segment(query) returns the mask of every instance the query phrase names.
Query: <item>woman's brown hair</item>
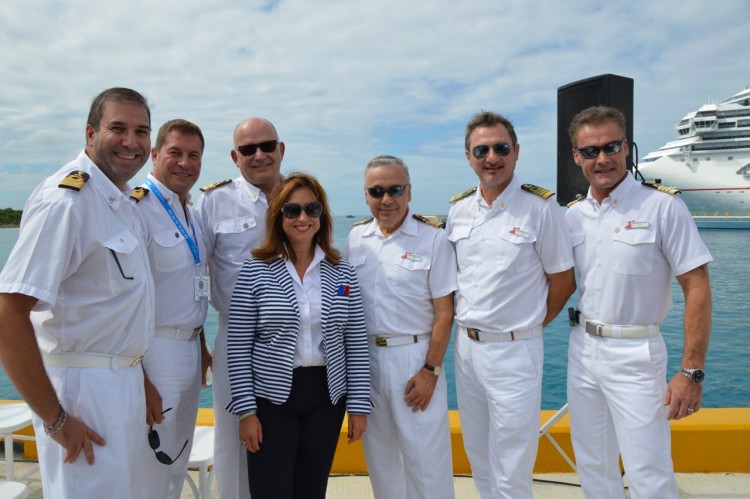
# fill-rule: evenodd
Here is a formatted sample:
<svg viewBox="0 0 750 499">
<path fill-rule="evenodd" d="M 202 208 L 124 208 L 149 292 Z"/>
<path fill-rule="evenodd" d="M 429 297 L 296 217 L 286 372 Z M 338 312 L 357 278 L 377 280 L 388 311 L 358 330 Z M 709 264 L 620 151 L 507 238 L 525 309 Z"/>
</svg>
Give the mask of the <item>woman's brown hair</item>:
<svg viewBox="0 0 750 499">
<path fill-rule="evenodd" d="M 294 191 L 301 188 L 307 188 L 322 205 L 323 210 L 320 219 L 320 228 L 314 238 L 313 242 L 318 244 L 326 255 L 326 259 L 333 265 L 338 265 L 341 260 L 340 252 L 333 247 L 333 224 L 326 194 L 319 182 L 311 175 L 300 172 L 295 172 L 284 178 L 278 186 L 273 191 L 266 216 L 266 235 L 261 246 L 252 251 L 252 256 L 269 263 L 281 256 L 294 262 L 297 256 L 292 252 L 282 226 L 283 219 L 281 208 L 291 197 Z"/>
</svg>

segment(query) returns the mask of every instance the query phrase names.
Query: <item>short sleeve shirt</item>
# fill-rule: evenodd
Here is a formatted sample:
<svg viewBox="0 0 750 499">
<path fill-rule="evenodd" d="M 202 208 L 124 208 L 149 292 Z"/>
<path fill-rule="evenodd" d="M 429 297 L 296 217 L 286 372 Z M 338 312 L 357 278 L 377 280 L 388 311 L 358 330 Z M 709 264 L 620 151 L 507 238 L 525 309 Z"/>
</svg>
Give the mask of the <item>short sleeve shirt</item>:
<svg viewBox="0 0 750 499">
<path fill-rule="evenodd" d="M 520 181 L 515 175 L 511 182 L 496 200 L 491 209 L 482 197 L 479 186 L 475 192 L 455 202 L 450 208 L 446 229 L 449 238 L 455 246 L 458 265 L 458 288 L 456 304 L 456 319 L 460 325 L 490 332 L 504 332 L 542 325 L 545 316 L 548 285 L 546 274 L 558 273 L 572 268 L 573 262 L 570 240 L 561 209 L 553 198 L 545 199 L 522 189 Z"/>
<path fill-rule="evenodd" d="M 578 287 L 580 294 L 578 308 L 586 318 L 616 325 L 649 325 L 661 323 L 672 305 L 671 280 L 673 275 L 680 275 L 711 261 L 711 257 L 684 202 L 680 198 L 641 184 L 629 174 L 599 205 L 590 194 L 570 207 L 565 216 L 570 231 L 579 278 Z"/>
<path fill-rule="evenodd" d="M 141 220 L 129 200 L 130 188 L 120 191 L 82 151 L 77 158 L 40 184 L 31 195 L 25 206 L 18 240 L 0 276 L 0 292 L 24 294 L 39 299 L 30 316 L 42 353 L 75 352 L 137 357 L 145 352 L 153 336 L 154 320 L 154 290 Z M 89 177 L 79 191 L 57 186 L 71 171 L 82 171 Z"/>
<path fill-rule="evenodd" d="M 446 296 L 456 290 L 456 264 L 454 251 L 443 230 L 414 219 L 409 211 L 402 225 L 386 239 L 375 220 L 354 227 L 347 238 L 344 257 L 355 268 L 361 289 L 368 335 L 404 335 L 431 333 L 434 320 L 433 299 Z"/>
</svg>

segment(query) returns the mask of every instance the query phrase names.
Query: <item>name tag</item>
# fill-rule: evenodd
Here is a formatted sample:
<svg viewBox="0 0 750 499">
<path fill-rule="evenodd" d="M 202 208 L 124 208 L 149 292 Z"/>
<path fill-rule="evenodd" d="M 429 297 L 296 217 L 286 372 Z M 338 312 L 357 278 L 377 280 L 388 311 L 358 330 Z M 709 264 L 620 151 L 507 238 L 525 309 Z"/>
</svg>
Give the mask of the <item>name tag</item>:
<svg viewBox="0 0 750 499">
<path fill-rule="evenodd" d="M 648 228 L 650 224 L 646 221 L 640 221 L 630 220 L 632 221 L 628 221 L 624 228 L 627 229 L 641 229 Z"/>
<path fill-rule="evenodd" d="M 422 261 L 422 257 L 418 255 L 412 254 L 414 253 L 405 252 L 402 256 L 401 258 L 404 259 L 416 262 L 420 262 Z"/>
<path fill-rule="evenodd" d="M 518 227 L 514 227 L 508 232 L 511 234 L 517 235 L 517 236 L 525 238 L 528 238 L 530 234 L 527 232 Z"/>
<path fill-rule="evenodd" d="M 199 301 L 203 299 L 209 299 L 210 295 L 210 280 L 208 276 L 194 276 L 194 296 L 195 301 Z"/>
</svg>

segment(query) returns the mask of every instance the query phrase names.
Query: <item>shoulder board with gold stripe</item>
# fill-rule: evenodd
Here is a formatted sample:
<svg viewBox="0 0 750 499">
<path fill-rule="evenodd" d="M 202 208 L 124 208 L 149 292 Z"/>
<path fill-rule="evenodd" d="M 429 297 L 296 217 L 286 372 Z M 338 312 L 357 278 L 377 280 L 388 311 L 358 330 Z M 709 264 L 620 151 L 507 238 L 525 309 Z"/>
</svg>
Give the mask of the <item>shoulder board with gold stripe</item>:
<svg viewBox="0 0 750 499">
<path fill-rule="evenodd" d="M 359 221 L 356 222 L 351 225 L 354 227 L 355 227 L 369 223 L 375 218 L 371 217 L 370 218 Z"/>
<path fill-rule="evenodd" d="M 413 218 L 421 222 L 431 226 L 437 228 L 441 229 L 445 227 L 444 223 L 434 218 L 429 218 L 419 214 L 413 214 Z"/>
<path fill-rule="evenodd" d="M 579 196 L 575 199 L 566 204 L 567 207 L 570 207 L 582 200 L 586 198 L 586 196 L 578 195 Z"/>
<path fill-rule="evenodd" d="M 132 191 L 130 195 L 130 199 L 133 199 L 137 204 L 141 200 L 149 193 L 149 189 L 142 187 L 135 187 Z"/>
<path fill-rule="evenodd" d="M 449 203 L 454 203 L 474 193 L 477 189 L 476 185 L 475 187 L 472 188 L 454 196 L 450 198 Z"/>
<path fill-rule="evenodd" d="M 221 186 L 228 184 L 232 182 L 232 179 L 225 179 L 227 180 L 218 181 L 208 185 L 204 186 L 199 189 L 202 192 L 207 192 Z"/>
<path fill-rule="evenodd" d="M 65 188 L 77 191 L 80 191 L 84 184 L 89 180 L 90 176 L 87 172 L 81 171 L 76 170 L 71 172 L 63 178 L 63 179 L 58 185 L 59 188 Z"/>
<path fill-rule="evenodd" d="M 642 185 L 650 187 L 666 193 L 671 195 L 675 195 L 682 192 L 679 189 L 671 187 L 665 186 L 661 184 L 650 182 L 642 182 Z"/>
<path fill-rule="evenodd" d="M 536 195 L 544 199 L 548 199 L 556 193 L 548 189 L 531 184 L 524 184 L 520 187 L 526 191 Z"/>
</svg>

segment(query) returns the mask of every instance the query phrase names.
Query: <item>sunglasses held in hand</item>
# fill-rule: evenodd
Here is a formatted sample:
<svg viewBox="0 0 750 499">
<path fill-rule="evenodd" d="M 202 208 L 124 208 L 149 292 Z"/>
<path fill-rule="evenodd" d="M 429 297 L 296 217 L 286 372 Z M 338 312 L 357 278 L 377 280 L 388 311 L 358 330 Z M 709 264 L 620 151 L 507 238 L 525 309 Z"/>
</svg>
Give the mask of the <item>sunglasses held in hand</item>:
<svg viewBox="0 0 750 499">
<path fill-rule="evenodd" d="M 177 456 L 174 458 L 170 458 L 165 452 L 156 450 L 160 447 L 160 439 L 157 431 L 153 429 L 153 425 L 149 426 L 148 441 L 150 446 L 154 452 L 156 457 L 159 462 L 166 465 L 170 465 L 177 461 L 185 449 L 189 441 L 190 440 L 186 440 Z M 172 409 L 171 407 L 164 410 L 161 414 L 164 414 Z"/>
</svg>

